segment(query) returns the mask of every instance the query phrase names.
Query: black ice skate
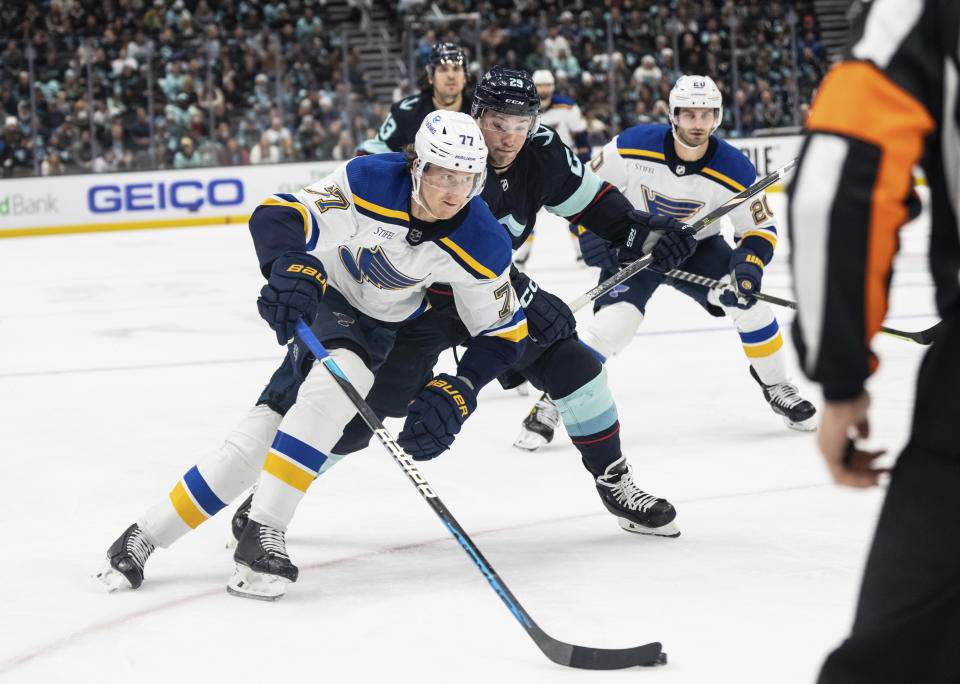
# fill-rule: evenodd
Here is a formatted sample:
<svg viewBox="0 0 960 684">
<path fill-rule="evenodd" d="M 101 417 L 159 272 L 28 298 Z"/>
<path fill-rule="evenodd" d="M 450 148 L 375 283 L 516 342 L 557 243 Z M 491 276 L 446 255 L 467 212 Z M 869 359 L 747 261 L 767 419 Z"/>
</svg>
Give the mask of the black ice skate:
<svg viewBox="0 0 960 684">
<path fill-rule="evenodd" d="M 286 551 L 284 531 L 249 519 L 239 540 L 234 556 L 236 567 L 234 574 L 228 582 L 227 591 L 232 595 L 263 600 L 276 600 L 283 596 L 287 584 L 296 581 L 298 577 L 298 569 L 291 561 Z"/>
<path fill-rule="evenodd" d="M 530 451 L 534 451 L 552 441 L 556 427 L 560 420 L 559 410 L 546 394 L 543 394 L 523 421 L 521 431 L 514 443 L 515 447 Z"/>
<path fill-rule="evenodd" d="M 111 545 L 107 552 L 108 566 L 94 576 L 100 582 L 111 592 L 123 588 L 136 589 L 142 584 L 144 576 L 144 567 L 147 560 L 155 549 L 154 545 L 148 541 L 142 530 L 136 523 L 126 529 L 122 535 Z"/>
<path fill-rule="evenodd" d="M 815 414 L 816 410 L 812 403 L 799 396 L 797 388 L 793 384 L 785 382 L 772 385 L 765 385 L 760 379 L 753 367 L 751 365 L 750 374 L 762 388 L 764 397 L 774 412 L 781 416 L 788 427 L 800 431 L 813 431 L 817 429 Z"/>
<path fill-rule="evenodd" d="M 675 507 L 664 499 L 658 498 L 639 489 L 633 481 L 631 469 L 624 456 L 606 467 L 604 474 L 596 478 L 596 486 L 602 500 L 607 509 L 616 516 L 621 527 L 628 532 L 660 536 L 675 537 L 680 536 L 680 531 L 674 521 L 676 514 Z"/>
<path fill-rule="evenodd" d="M 253 493 L 251 493 L 236 510 L 231 521 L 231 529 L 234 540 L 238 543 L 249 519 L 249 513 L 252 505 Z"/>
</svg>

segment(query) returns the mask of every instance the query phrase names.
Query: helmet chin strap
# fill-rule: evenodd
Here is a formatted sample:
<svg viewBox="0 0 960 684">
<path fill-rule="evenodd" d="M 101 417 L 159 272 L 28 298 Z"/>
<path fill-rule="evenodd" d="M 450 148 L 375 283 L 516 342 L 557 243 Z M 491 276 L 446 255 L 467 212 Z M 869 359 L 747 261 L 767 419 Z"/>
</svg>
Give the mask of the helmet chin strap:
<svg viewBox="0 0 960 684">
<path fill-rule="evenodd" d="M 673 130 L 673 134 L 674 141 L 682 147 L 688 150 L 694 151 L 703 145 L 702 144 L 693 146 L 687 144 L 682 140 L 678 130 L 675 122 L 671 121 L 671 123 Z"/>
</svg>

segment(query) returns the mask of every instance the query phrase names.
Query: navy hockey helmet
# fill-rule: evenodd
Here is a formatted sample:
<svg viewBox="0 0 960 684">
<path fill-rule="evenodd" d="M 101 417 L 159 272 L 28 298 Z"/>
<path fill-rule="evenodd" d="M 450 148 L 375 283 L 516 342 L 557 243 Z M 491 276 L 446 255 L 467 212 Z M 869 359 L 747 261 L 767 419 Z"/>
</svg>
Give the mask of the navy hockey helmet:
<svg viewBox="0 0 960 684">
<path fill-rule="evenodd" d="M 489 110 L 509 115 L 530 116 L 531 120 L 528 136 L 537 129 L 540 101 L 536 87 L 530 75 L 524 70 L 512 69 L 494 65 L 475 87 L 471 113 L 474 118 L 480 118 L 485 110 Z"/>
<path fill-rule="evenodd" d="M 454 43 L 450 42 L 438 42 L 433 45 L 429 54 L 426 66 L 426 71 L 428 75 L 432 77 L 436 67 L 441 64 L 457 64 L 466 72 L 466 60 L 464 52 L 462 48 Z"/>
</svg>

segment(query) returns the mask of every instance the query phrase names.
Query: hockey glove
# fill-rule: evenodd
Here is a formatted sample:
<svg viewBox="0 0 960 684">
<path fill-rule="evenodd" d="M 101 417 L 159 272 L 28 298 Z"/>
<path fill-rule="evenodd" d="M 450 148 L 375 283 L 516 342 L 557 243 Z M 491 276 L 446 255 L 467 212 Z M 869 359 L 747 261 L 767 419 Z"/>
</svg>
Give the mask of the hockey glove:
<svg viewBox="0 0 960 684">
<path fill-rule="evenodd" d="M 614 272 L 619 271 L 619 263 L 616 250 L 612 248 L 609 242 L 588 230 L 584 230 L 578 237 L 584 263 L 590 266 L 599 266 L 603 271 Z"/>
<path fill-rule="evenodd" d="M 319 311 L 319 305 L 326 288 L 327 278 L 321 262 L 316 258 L 306 253 L 293 251 L 286 253 L 274 261 L 267 284 L 261 289 L 257 304 L 259 313 L 275 332 L 279 344 L 284 345 L 294 336 L 296 322 L 301 317 L 309 324 L 313 322 Z"/>
<path fill-rule="evenodd" d="M 537 283 L 513 266 L 511 272 L 511 282 L 526 316 L 529 339 L 539 346 L 545 347 L 560 339 L 568 338 L 575 333 L 576 321 L 573 312 L 560 298 L 540 288 Z"/>
<path fill-rule="evenodd" d="M 430 381 L 410 405 L 403 430 L 399 433 L 397 443 L 416 461 L 433 459 L 451 446 L 463 423 L 474 411 L 477 405 L 476 392 L 464 378 L 441 374 Z"/>
<path fill-rule="evenodd" d="M 636 260 L 649 253 L 654 257 L 650 266 L 652 270 L 663 273 L 677 267 L 693 254 L 696 249 L 697 241 L 691 228 L 669 216 L 655 215 L 633 209 L 628 214 L 631 224 L 624 239 L 619 244 L 615 243 L 618 250 L 618 260 L 624 265 Z"/>
<path fill-rule="evenodd" d="M 748 295 L 759 292 L 763 273 L 763 261 L 750 250 L 742 247 L 733 250 L 729 263 L 730 274 L 732 285 L 720 295 L 720 302 L 726 306 L 735 306 L 741 309 L 748 309 L 756 303 L 756 298 Z"/>
</svg>

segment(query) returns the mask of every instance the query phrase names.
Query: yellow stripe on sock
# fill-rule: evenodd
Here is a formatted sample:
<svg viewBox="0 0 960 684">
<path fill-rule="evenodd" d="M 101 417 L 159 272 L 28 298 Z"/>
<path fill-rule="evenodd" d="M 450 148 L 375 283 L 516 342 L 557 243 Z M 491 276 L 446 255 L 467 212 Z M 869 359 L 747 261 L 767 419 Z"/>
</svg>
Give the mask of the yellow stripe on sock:
<svg viewBox="0 0 960 684">
<path fill-rule="evenodd" d="M 174 508 L 177 513 L 186 524 L 192 529 L 196 528 L 208 518 L 193 502 L 187 493 L 182 481 L 179 481 L 170 493 L 169 497 Z"/>
<path fill-rule="evenodd" d="M 758 358 L 770 356 L 779 350 L 783 346 L 782 335 L 778 332 L 775 338 L 765 343 L 758 345 L 744 345 L 745 355 L 750 358 Z"/>
<path fill-rule="evenodd" d="M 264 471 L 274 476 L 290 486 L 300 491 L 305 493 L 312 482 L 315 478 L 315 475 L 298 467 L 271 451 L 268 454 L 263 467 Z"/>
</svg>

